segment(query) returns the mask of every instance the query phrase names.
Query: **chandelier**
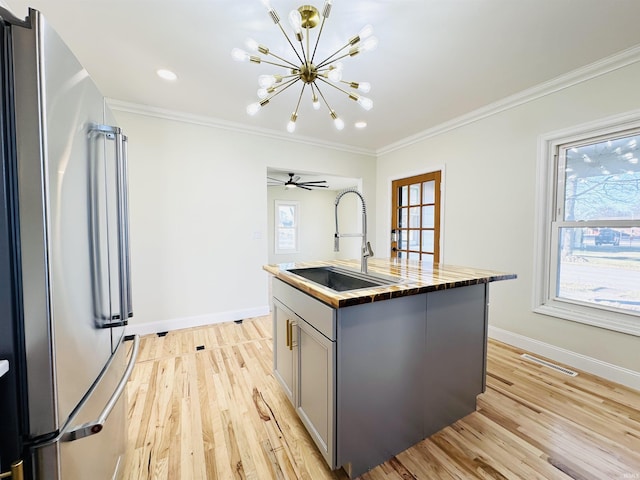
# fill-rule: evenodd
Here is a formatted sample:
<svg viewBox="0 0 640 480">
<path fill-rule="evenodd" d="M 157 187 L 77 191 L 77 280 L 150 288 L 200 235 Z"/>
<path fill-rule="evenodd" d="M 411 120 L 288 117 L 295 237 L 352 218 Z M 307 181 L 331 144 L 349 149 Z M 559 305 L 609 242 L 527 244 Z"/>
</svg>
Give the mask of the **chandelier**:
<svg viewBox="0 0 640 480">
<path fill-rule="evenodd" d="M 265 74 L 258 77 L 258 101 L 249 105 L 246 112 L 250 115 L 254 115 L 275 97 L 293 85 L 301 81 L 301 89 L 296 106 L 287 125 L 288 132 L 294 133 L 299 110 L 304 92 L 308 88 L 313 108 L 318 111 L 321 107 L 320 98 L 327 108 L 336 128 L 341 131 L 344 127 L 344 122 L 329 104 L 323 92 L 324 87 L 330 87 L 338 90 L 359 104 L 366 110 L 370 110 L 373 105 L 372 100 L 356 92 L 368 93 L 372 85 L 366 82 L 347 81 L 342 79 L 343 66 L 340 60 L 355 56 L 362 52 L 374 49 L 377 45 L 377 39 L 372 36 L 373 28 L 368 24 L 358 34 L 350 38 L 346 44 L 324 59 L 316 62 L 316 52 L 326 21 L 329 17 L 333 0 L 325 0 L 322 15 L 313 5 L 304 5 L 290 12 L 289 21 L 293 31 L 293 36 L 299 44 L 298 49 L 283 27 L 279 16 L 268 0 L 261 0 L 274 23 L 279 27 L 292 49 L 296 57 L 292 61 L 274 53 L 267 47 L 250 38 L 246 42 L 246 46 L 252 53 L 236 48 L 232 49 L 232 57 L 238 61 L 246 61 L 259 64 L 263 63 L 284 69 L 278 74 Z M 319 25 L 319 30 L 312 51 L 311 47 L 310 30 Z"/>
</svg>

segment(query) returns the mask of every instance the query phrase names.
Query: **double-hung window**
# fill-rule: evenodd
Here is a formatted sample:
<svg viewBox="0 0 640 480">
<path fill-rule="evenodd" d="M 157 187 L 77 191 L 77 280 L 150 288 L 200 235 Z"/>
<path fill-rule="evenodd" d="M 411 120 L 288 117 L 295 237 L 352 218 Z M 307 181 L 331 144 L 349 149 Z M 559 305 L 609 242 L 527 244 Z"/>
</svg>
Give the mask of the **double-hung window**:
<svg viewBox="0 0 640 480">
<path fill-rule="evenodd" d="M 540 250 L 535 311 L 636 335 L 640 335 L 640 119 L 630 121 L 626 119 L 600 126 L 575 130 L 542 138 L 540 180 L 543 184 L 539 190 L 542 206 L 538 227 Z"/>
</svg>

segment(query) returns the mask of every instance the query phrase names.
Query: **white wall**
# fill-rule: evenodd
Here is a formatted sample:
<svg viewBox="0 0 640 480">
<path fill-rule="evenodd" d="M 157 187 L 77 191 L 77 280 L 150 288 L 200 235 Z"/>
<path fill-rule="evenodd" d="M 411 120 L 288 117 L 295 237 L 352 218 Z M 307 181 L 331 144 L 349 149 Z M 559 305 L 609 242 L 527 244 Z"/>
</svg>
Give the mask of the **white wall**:
<svg viewBox="0 0 640 480">
<path fill-rule="evenodd" d="M 443 224 L 445 232 L 443 262 L 517 273 L 519 279 L 495 283 L 491 287 L 490 326 L 516 338 L 525 337 L 534 343 L 541 342 L 559 353 L 563 349 L 580 355 L 635 371 L 640 371 L 640 338 L 569 321 L 532 313 L 533 272 L 537 142 L 541 134 L 631 110 L 640 108 L 640 63 L 636 63 L 603 75 L 434 136 L 379 156 L 377 169 L 378 213 L 377 243 L 380 247 L 388 244 L 388 233 L 390 226 L 390 181 L 406 172 L 411 175 L 445 166 Z"/>
<path fill-rule="evenodd" d="M 375 198 L 375 159 L 371 156 L 344 152 L 318 146 L 303 146 L 274 138 L 218 128 L 204 123 L 194 123 L 129 111 L 116 105 L 114 113 L 129 138 L 130 217 L 134 313 L 129 329 L 130 333 L 148 333 L 221 321 L 235 320 L 268 312 L 267 274 L 261 268 L 268 260 L 268 246 L 266 166 L 287 168 L 296 165 L 300 170 L 362 178 L 363 190 Z M 325 233 L 330 240 L 333 229 Z M 302 147 L 306 155 L 299 155 Z"/>
</svg>

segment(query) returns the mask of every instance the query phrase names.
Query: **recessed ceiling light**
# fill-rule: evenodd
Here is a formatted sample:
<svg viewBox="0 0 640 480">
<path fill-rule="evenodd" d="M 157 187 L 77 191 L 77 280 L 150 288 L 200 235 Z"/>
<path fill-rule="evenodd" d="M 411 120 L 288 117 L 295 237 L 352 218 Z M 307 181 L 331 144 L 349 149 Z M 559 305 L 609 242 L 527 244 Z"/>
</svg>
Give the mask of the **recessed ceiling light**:
<svg viewBox="0 0 640 480">
<path fill-rule="evenodd" d="M 169 70 L 165 69 L 160 69 L 155 73 L 161 78 L 170 81 L 174 81 L 177 79 L 177 75 L 173 72 Z"/>
<path fill-rule="evenodd" d="M 355 123 L 355 127 L 359 129 L 362 129 L 366 127 L 367 126 L 367 122 L 363 121 L 359 121 Z"/>
</svg>

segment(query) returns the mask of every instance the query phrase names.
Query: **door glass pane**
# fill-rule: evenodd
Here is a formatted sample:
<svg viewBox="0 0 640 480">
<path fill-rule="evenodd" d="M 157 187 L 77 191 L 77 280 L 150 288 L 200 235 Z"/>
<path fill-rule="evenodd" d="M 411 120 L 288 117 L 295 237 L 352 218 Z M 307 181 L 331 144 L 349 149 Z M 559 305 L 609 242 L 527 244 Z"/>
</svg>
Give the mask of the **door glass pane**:
<svg viewBox="0 0 640 480">
<path fill-rule="evenodd" d="M 434 255 L 432 254 L 430 254 L 422 253 L 421 257 L 422 261 L 425 261 L 433 263 L 434 259 Z"/>
<path fill-rule="evenodd" d="M 408 201 L 409 197 L 408 192 L 408 186 L 402 186 L 399 190 L 399 206 L 406 206 L 409 204 Z"/>
<path fill-rule="evenodd" d="M 409 228 L 420 228 L 420 207 L 411 207 L 410 210 L 410 219 Z"/>
<path fill-rule="evenodd" d="M 416 252 L 409 252 L 408 257 L 411 260 L 420 260 L 420 254 Z"/>
<path fill-rule="evenodd" d="M 422 230 L 422 251 L 427 252 L 434 252 L 434 230 Z"/>
<path fill-rule="evenodd" d="M 398 228 L 407 228 L 408 226 L 408 208 L 401 208 L 398 216 L 399 222 Z"/>
<path fill-rule="evenodd" d="M 640 166 L 638 158 L 640 157 L 640 134 L 633 135 L 566 149 L 564 216 L 565 221 L 613 219 L 625 219 L 630 220 L 640 218 Z"/>
<path fill-rule="evenodd" d="M 556 297 L 637 312 L 640 312 L 640 238 L 640 228 L 559 228 L 558 281 L 556 291 Z"/>
<path fill-rule="evenodd" d="M 422 204 L 431 204 L 435 203 L 435 191 L 434 187 L 435 185 L 435 181 L 430 181 L 426 182 L 423 182 L 423 195 Z"/>
<path fill-rule="evenodd" d="M 398 245 L 400 250 L 407 250 L 408 248 L 408 238 L 407 231 L 405 230 L 400 230 L 399 233 Z"/>
<path fill-rule="evenodd" d="M 420 184 L 413 184 L 409 186 L 410 190 L 410 205 L 416 205 L 420 204 Z"/>
<path fill-rule="evenodd" d="M 420 250 L 420 230 L 410 230 L 409 233 L 409 249 L 412 250 Z"/>
<path fill-rule="evenodd" d="M 427 206 L 422 208 L 422 228 L 434 228 L 435 216 L 435 206 Z"/>
</svg>

